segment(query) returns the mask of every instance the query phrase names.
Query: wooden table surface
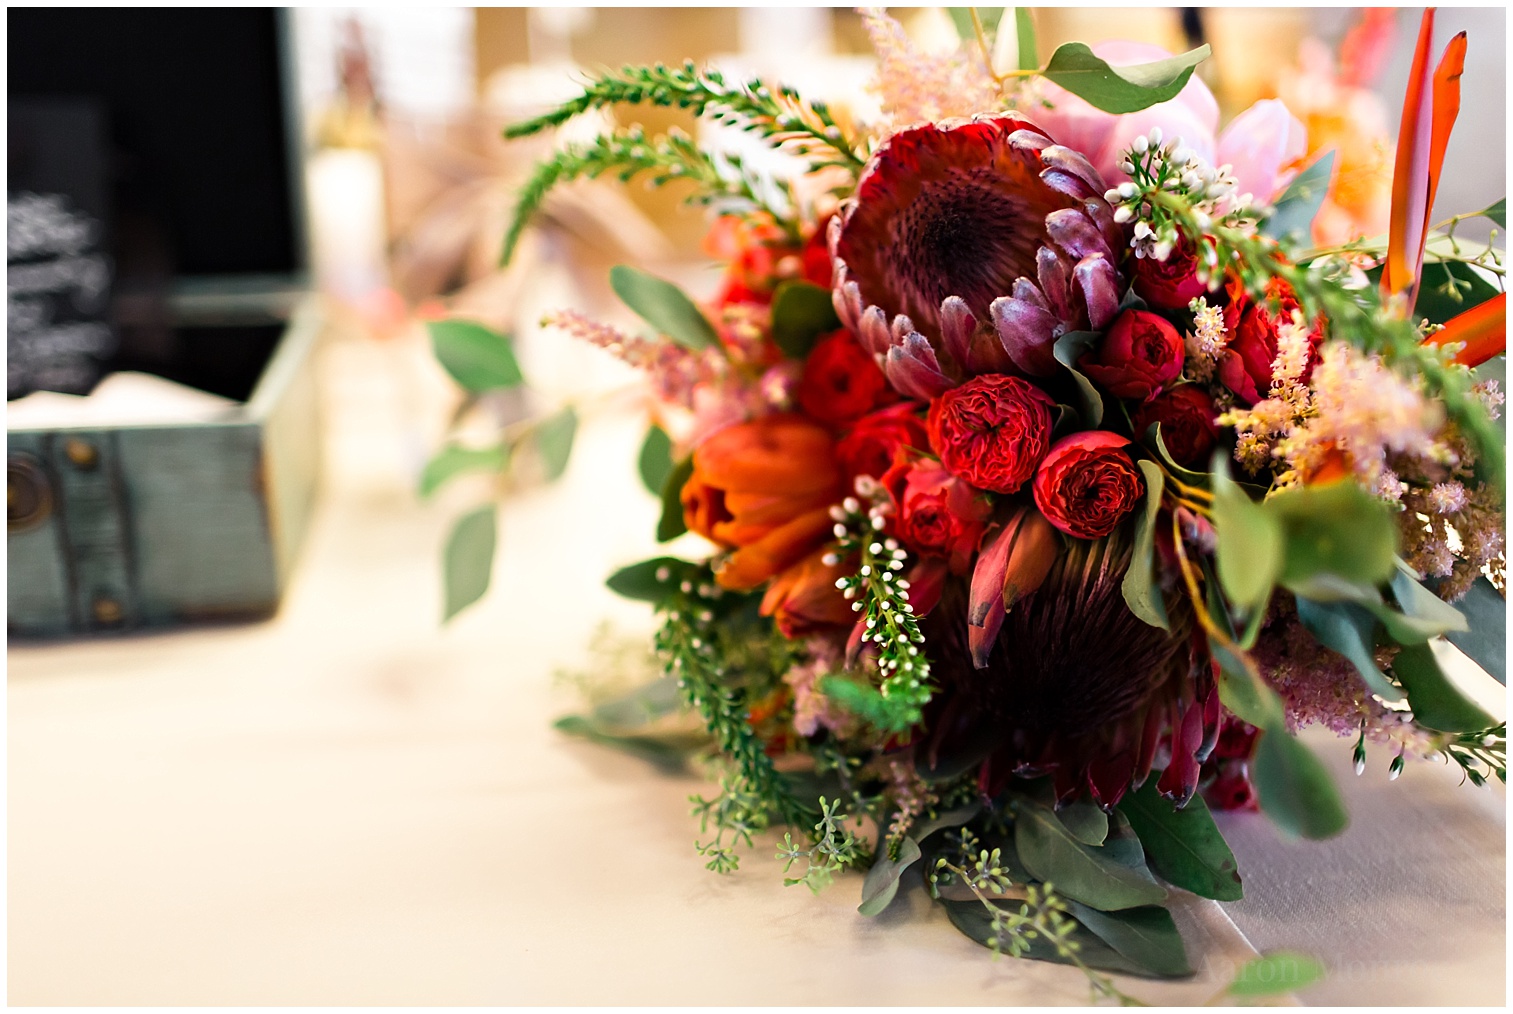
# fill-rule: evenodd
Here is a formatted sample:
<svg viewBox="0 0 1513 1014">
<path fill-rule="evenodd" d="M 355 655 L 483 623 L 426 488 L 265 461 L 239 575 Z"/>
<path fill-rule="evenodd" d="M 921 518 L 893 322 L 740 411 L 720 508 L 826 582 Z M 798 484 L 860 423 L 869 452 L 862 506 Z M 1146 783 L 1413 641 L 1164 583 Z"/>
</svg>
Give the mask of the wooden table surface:
<svg viewBox="0 0 1513 1014">
<path fill-rule="evenodd" d="M 1084 1004 L 1089 994 L 1075 971 L 1040 963 L 997 960 L 958 934 L 918 890 L 876 920 L 856 914 L 860 877 L 845 877 L 819 897 L 785 886 L 767 847 L 749 853 L 739 874 L 721 878 L 702 869 L 685 798 L 704 784 L 557 734 L 550 722 L 577 703 L 553 671 L 587 663 L 590 635 L 603 620 L 632 635 L 650 630 L 650 616 L 602 588 L 609 568 L 651 555 L 657 504 L 638 489 L 633 462 L 643 423 L 627 413 L 589 421 L 568 474 L 558 486 L 521 492 L 503 509 L 492 593 L 443 630 L 437 558 L 448 525 L 480 492 L 463 484 L 425 505 L 413 496 L 414 475 L 448 393 L 415 340 L 383 345 L 346 338 L 323 349 L 327 463 L 321 505 L 281 613 L 264 623 L 62 643 L 9 645 L 9 1001 L 14 1004 Z M 1247 900 L 1227 906 L 1191 903 L 1180 912 L 1199 974 L 1191 983 L 1125 982 L 1131 993 L 1159 1003 L 1202 1003 L 1256 947 L 1305 951 L 1323 959 L 1332 973 L 1300 999 L 1320 1003 L 1503 1003 L 1505 795 L 1458 786 L 1440 765 L 1414 765 L 1394 784 L 1380 771 L 1348 777 L 1349 743 L 1323 742 L 1353 809 L 1352 829 L 1331 843 L 1285 843 L 1256 815 L 1224 818 L 1247 885 Z"/>
</svg>

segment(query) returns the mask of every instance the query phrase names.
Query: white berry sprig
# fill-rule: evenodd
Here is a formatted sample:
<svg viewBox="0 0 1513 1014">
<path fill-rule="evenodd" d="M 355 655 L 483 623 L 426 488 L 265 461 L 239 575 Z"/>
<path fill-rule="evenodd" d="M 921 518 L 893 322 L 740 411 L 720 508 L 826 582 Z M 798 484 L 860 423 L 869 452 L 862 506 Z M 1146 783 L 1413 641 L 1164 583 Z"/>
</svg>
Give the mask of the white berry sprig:
<svg viewBox="0 0 1513 1014">
<path fill-rule="evenodd" d="M 857 479 L 857 494 L 831 509 L 837 543 L 824 559 L 831 566 L 854 556 L 860 562 L 856 573 L 835 581 L 864 625 L 862 638 L 876 646 L 878 670 L 883 680 L 875 687 L 838 679 L 826 680 L 825 691 L 832 697 L 877 728 L 891 732 L 902 732 L 922 721 L 922 708 L 930 699 L 934 689 L 929 680 L 931 665 L 921 649 L 924 641 L 909 596 L 909 582 L 901 576 L 908 554 L 894 539 L 883 534 L 892 505 L 888 495 L 876 481 L 866 476 Z"/>
</svg>

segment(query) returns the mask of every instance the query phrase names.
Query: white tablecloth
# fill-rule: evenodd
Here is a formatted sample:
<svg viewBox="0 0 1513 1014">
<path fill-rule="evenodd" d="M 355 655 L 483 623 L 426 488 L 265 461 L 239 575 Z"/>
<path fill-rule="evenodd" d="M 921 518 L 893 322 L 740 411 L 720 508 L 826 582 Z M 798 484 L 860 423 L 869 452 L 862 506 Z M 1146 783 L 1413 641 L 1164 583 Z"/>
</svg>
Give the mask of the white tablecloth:
<svg viewBox="0 0 1513 1014">
<path fill-rule="evenodd" d="M 633 463 L 642 423 L 625 415 L 589 422 L 563 484 L 519 493 L 503 511 L 493 592 L 443 631 L 437 554 L 451 519 L 472 503 L 466 483 L 429 505 L 412 496 L 418 437 L 437 391 L 418 348 L 343 341 L 324 350 L 329 414 L 327 484 L 302 563 L 278 617 L 265 623 L 53 644 L 12 644 L 9 649 L 9 1001 L 14 1004 L 546 1003 L 867 1004 L 1085 1003 L 1089 994 L 1077 972 L 1039 963 L 998 960 L 957 933 L 917 890 L 877 920 L 856 914 L 860 877 L 846 877 L 821 896 L 784 886 L 767 846 L 748 853 L 737 876 L 710 875 L 694 852 L 686 797 L 704 785 L 555 733 L 550 721 L 576 705 L 551 674 L 584 662 L 590 632 L 604 618 L 631 632 L 650 629 L 647 613 L 601 587 L 608 567 L 650 556 L 657 504 L 637 489 Z M 1255 946 L 1312 952 L 1334 971 L 1304 1002 L 1502 1002 L 1504 994 L 1504 795 L 1450 786 L 1442 769 L 1412 766 L 1401 781 L 1344 778 L 1355 823 L 1335 842 L 1285 844 L 1256 816 L 1226 819 L 1249 895 L 1227 910 Z M 1200 977 L 1184 984 L 1126 980 L 1131 993 L 1164 1003 L 1204 1002 L 1254 950 L 1215 905 L 1193 902 L 1180 912 Z M 1343 772 L 1350 746 L 1340 742 L 1328 753 Z"/>
</svg>

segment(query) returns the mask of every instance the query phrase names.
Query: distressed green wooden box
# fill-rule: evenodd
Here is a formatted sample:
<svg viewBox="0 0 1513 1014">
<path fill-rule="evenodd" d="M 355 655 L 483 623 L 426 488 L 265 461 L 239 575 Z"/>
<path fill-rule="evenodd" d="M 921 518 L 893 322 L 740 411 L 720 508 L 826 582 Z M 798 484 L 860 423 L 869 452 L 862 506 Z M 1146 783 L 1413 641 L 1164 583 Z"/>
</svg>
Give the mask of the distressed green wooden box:
<svg viewBox="0 0 1513 1014">
<path fill-rule="evenodd" d="M 11 635 L 47 637 L 162 626 L 198 620 L 266 617 L 274 612 L 291 573 L 314 505 L 320 461 L 319 414 L 311 354 L 323 328 L 319 302 L 308 295 L 297 305 L 249 399 L 228 418 L 213 423 L 128 426 L 110 429 L 9 429 L 7 434 L 8 630 Z"/>
</svg>

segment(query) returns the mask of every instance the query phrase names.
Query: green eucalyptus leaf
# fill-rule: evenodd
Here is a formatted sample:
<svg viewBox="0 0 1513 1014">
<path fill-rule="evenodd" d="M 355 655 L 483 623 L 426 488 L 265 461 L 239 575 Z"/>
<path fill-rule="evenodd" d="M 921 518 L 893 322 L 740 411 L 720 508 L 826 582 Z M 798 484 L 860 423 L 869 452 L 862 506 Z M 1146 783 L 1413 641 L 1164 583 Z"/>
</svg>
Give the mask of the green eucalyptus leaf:
<svg viewBox="0 0 1513 1014">
<path fill-rule="evenodd" d="M 496 523 L 495 508 L 491 505 L 475 510 L 461 517 L 450 532 L 444 551 L 444 622 L 450 620 L 460 611 L 480 599 L 489 587 L 496 544 Z"/>
<path fill-rule="evenodd" d="M 1067 370 L 1073 378 L 1079 394 L 1080 412 L 1085 427 L 1095 429 L 1102 423 L 1104 410 L 1102 398 L 1094 386 L 1076 367 L 1077 360 L 1102 337 L 1094 332 L 1072 331 L 1057 339 L 1053 347 L 1054 356 Z"/>
<path fill-rule="evenodd" d="M 1182 938 L 1169 911 L 1161 906 L 1144 906 L 1113 912 L 1103 912 L 1074 901 L 1069 903 L 1070 911 L 1079 922 L 1124 957 L 1140 967 L 1148 974 L 1166 977 L 1178 977 L 1192 974 L 1193 970 L 1188 960 Z"/>
<path fill-rule="evenodd" d="M 1260 997 L 1289 993 L 1307 986 L 1321 979 L 1325 973 L 1323 965 L 1309 956 L 1297 952 L 1276 951 L 1254 959 L 1239 969 L 1226 991 L 1230 995 L 1240 997 Z"/>
<path fill-rule="evenodd" d="M 1167 882 L 1206 898 L 1221 901 L 1236 901 L 1244 896 L 1236 860 L 1218 828 L 1201 796 L 1195 795 L 1181 811 L 1160 795 L 1153 776 L 1137 792 L 1126 794 L 1117 808 L 1129 821 L 1138 835 L 1150 867 Z"/>
<path fill-rule="evenodd" d="M 1314 601 L 1298 595 L 1296 604 L 1299 620 L 1319 643 L 1341 654 L 1352 663 L 1372 693 L 1389 702 L 1397 702 L 1403 699 L 1403 692 L 1392 683 L 1376 664 L 1374 658 L 1376 619 L 1370 612 L 1350 601 Z"/>
<path fill-rule="evenodd" d="M 662 489 L 674 467 L 671 455 L 672 445 L 670 437 L 660 426 L 654 425 L 649 428 L 638 455 L 638 469 L 641 480 L 646 489 L 655 495 L 660 495 Z"/>
<path fill-rule="evenodd" d="M 1501 198 L 1493 204 L 1482 210 L 1479 214 L 1495 222 L 1499 227 L 1506 228 L 1505 215 L 1505 210 L 1506 198 Z"/>
<path fill-rule="evenodd" d="M 568 405 L 544 419 L 537 425 L 534 435 L 536 447 L 541 459 L 545 478 L 549 482 L 561 477 L 568 465 L 578 426 L 578 416 L 574 406 Z"/>
<path fill-rule="evenodd" d="M 1506 631 L 1507 607 L 1505 597 L 1484 576 L 1476 578 L 1467 594 L 1459 603 L 1459 611 L 1463 612 L 1468 624 L 1468 630 L 1448 633 L 1446 638 L 1500 683 L 1505 684 L 1507 637 Z"/>
<path fill-rule="evenodd" d="M 1220 666 L 1219 691 L 1224 707 L 1248 723 L 1259 728 L 1269 728 L 1283 722 L 1284 711 L 1281 699 L 1264 680 L 1247 654 L 1233 650 L 1216 639 L 1209 638 L 1210 653 Z"/>
<path fill-rule="evenodd" d="M 1036 33 L 1030 9 L 1026 7 L 1014 7 L 1016 27 L 1018 59 L 1018 69 L 1022 71 L 1033 71 L 1039 67 Z"/>
<path fill-rule="evenodd" d="M 963 826 L 973 819 L 981 810 L 981 804 L 975 801 L 939 814 L 936 818 L 922 822 L 910 829 L 910 836 L 918 842 L 922 842 L 942 830 Z"/>
<path fill-rule="evenodd" d="M 1395 570 L 1397 528 L 1387 505 L 1352 481 L 1344 480 L 1322 485 L 1287 489 L 1269 498 L 1260 506 L 1282 525 L 1286 549 L 1279 582 L 1304 595 L 1308 580 L 1322 574 L 1363 585 L 1386 583 Z"/>
<path fill-rule="evenodd" d="M 1311 234 L 1311 226 L 1327 195 L 1337 153 L 1331 150 L 1298 175 L 1275 203 L 1273 214 L 1262 224 L 1260 232 L 1276 240 L 1307 245 Z"/>
<path fill-rule="evenodd" d="M 1036 879 L 1054 884 L 1057 891 L 1067 897 L 1106 911 L 1160 903 L 1166 899 L 1166 891 L 1127 866 L 1108 857 L 1101 848 L 1089 847 L 1078 840 L 1049 807 L 1025 801 L 1019 805 L 1015 825 L 1015 844 L 1020 860 Z"/>
<path fill-rule="evenodd" d="M 1126 958 L 1079 923 L 1069 938 L 1078 944 L 1077 958 L 1091 968 L 1134 975 L 1150 974 L 1138 964 Z M 988 906 L 977 900 L 959 900 L 941 899 L 951 923 L 966 936 L 984 946 L 992 947 L 992 918 Z M 1040 935 L 1029 941 L 1024 957 L 1064 964 L 1071 963 Z M 997 907 L 1016 911 L 1021 903 L 1014 901 L 996 902 Z M 1008 946 L 1006 940 L 1000 945 L 1003 952 L 1008 954 Z"/>
<path fill-rule="evenodd" d="M 695 303 L 674 284 L 627 265 L 617 265 L 610 271 L 611 288 L 626 305 L 644 320 L 679 345 L 695 350 L 719 346 L 718 333 Z"/>
<path fill-rule="evenodd" d="M 1183 54 L 1150 63 L 1115 68 L 1099 58 L 1084 43 L 1065 43 L 1054 52 L 1043 73 L 1045 77 L 1103 111 L 1118 114 L 1136 112 L 1173 98 L 1185 87 L 1196 66 L 1210 55 L 1212 49 L 1206 44 Z"/>
<path fill-rule="evenodd" d="M 694 564 L 673 557 L 658 557 L 622 568 L 614 573 L 605 583 L 610 590 L 626 598 L 654 603 L 659 603 L 678 590 L 683 580 L 691 580 L 699 568 Z"/>
<path fill-rule="evenodd" d="M 868 916 L 877 915 L 887 907 L 896 895 L 902 874 L 922 857 L 921 848 L 913 837 L 905 836 L 901 842 L 898 858 L 894 860 L 883 856 L 870 868 L 863 883 L 862 902 L 858 908 L 859 913 Z"/>
<path fill-rule="evenodd" d="M 1155 463 L 1143 459 L 1136 462 L 1145 478 L 1146 492 L 1144 508 L 1137 523 L 1136 536 L 1130 564 L 1122 581 L 1121 590 L 1126 604 L 1134 614 L 1146 623 L 1164 630 L 1170 630 L 1161 590 L 1154 580 L 1155 550 L 1154 530 L 1159 515 L 1165 480 L 1162 471 Z"/>
<path fill-rule="evenodd" d="M 676 675 L 667 675 L 596 705 L 588 717 L 601 729 L 622 730 L 640 727 L 682 709 L 682 698 Z"/>
<path fill-rule="evenodd" d="M 1338 791 L 1325 767 L 1309 749 L 1285 731 L 1285 727 L 1279 722 L 1260 733 L 1251 767 L 1252 777 L 1261 809 L 1284 834 L 1315 840 L 1327 839 L 1343 831 L 1348 824 L 1348 817 Z"/>
<path fill-rule="evenodd" d="M 450 445 L 443 448 L 427 462 L 419 481 L 419 495 L 424 498 L 430 497 L 444 484 L 457 475 L 473 471 L 502 471 L 509 459 L 508 450 L 503 446 L 472 448 Z"/>
<path fill-rule="evenodd" d="M 1058 817 L 1063 825 L 1076 839 L 1084 844 L 1095 847 L 1103 845 L 1109 834 L 1109 822 L 1107 814 L 1094 804 L 1084 801 L 1076 801 L 1056 811 Z"/>
<path fill-rule="evenodd" d="M 771 306 L 771 330 L 773 342 L 790 358 L 801 360 L 807 356 L 821 336 L 842 327 L 835 311 L 830 291 L 807 281 L 787 281 L 777 287 Z"/>
<path fill-rule="evenodd" d="M 684 735 L 662 737 L 637 734 L 619 734 L 606 731 L 593 721 L 583 716 L 569 715 L 557 720 L 553 725 L 559 731 L 586 739 L 597 744 L 617 749 L 650 762 L 667 774 L 682 773 L 688 758 L 702 746 L 707 744 L 709 738 Z"/>
<path fill-rule="evenodd" d="M 1154 448 L 1169 471 L 1185 484 L 1201 489 L 1209 489 L 1212 484 L 1212 476 L 1207 473 L 1197 472 L 1177 464 L 1172 457 L 1164 442 L 1159 422 L 1149 425 L 1145 435 L 1146 446 Z"/>
<path fill-rule="evenodd" d="M 1213 522 L 1217 538 L 1217 573 L 1225 594 L 1233 604 L 1247 610 L 1263 609 L 1283 568 L 1284 556 L 1284 533 L 1279 521 L 1253 500 L 1230 479 L 1221 457 L 1217 456 L 1213 479 Z"/>
<path fill-rule="evenodd" d="M 1428 643 L 1403 646 L 1393 659 L 1392 669 L 1407 691 L 1408 699 L 1416 724 L 1442 732 L 1477 732 L 1492 727 L 1497 721 L 1462 693 L 1446 676 L 1436 660 L 1432 647 Z"/>
<path fill-rule="evenodd" d="M 466 390 L 476 393 L 520 386 L 523 378 L 514 354 L 510 338 L 473 321 L 452 319 L 429 322 L 428 327 L 434 355 L 446 371 Z"/>
<path fill-rule="evenodd" d="M 661 489 L 662 511 L 657 528 L 656 537 L 658 542 L 667 542 L 681 535 L 687 531 L 681 499 L 681 491 L 693 473 L 693 463 L 691 454 L 672 469 L 667 476 Z"/>
</svg>

